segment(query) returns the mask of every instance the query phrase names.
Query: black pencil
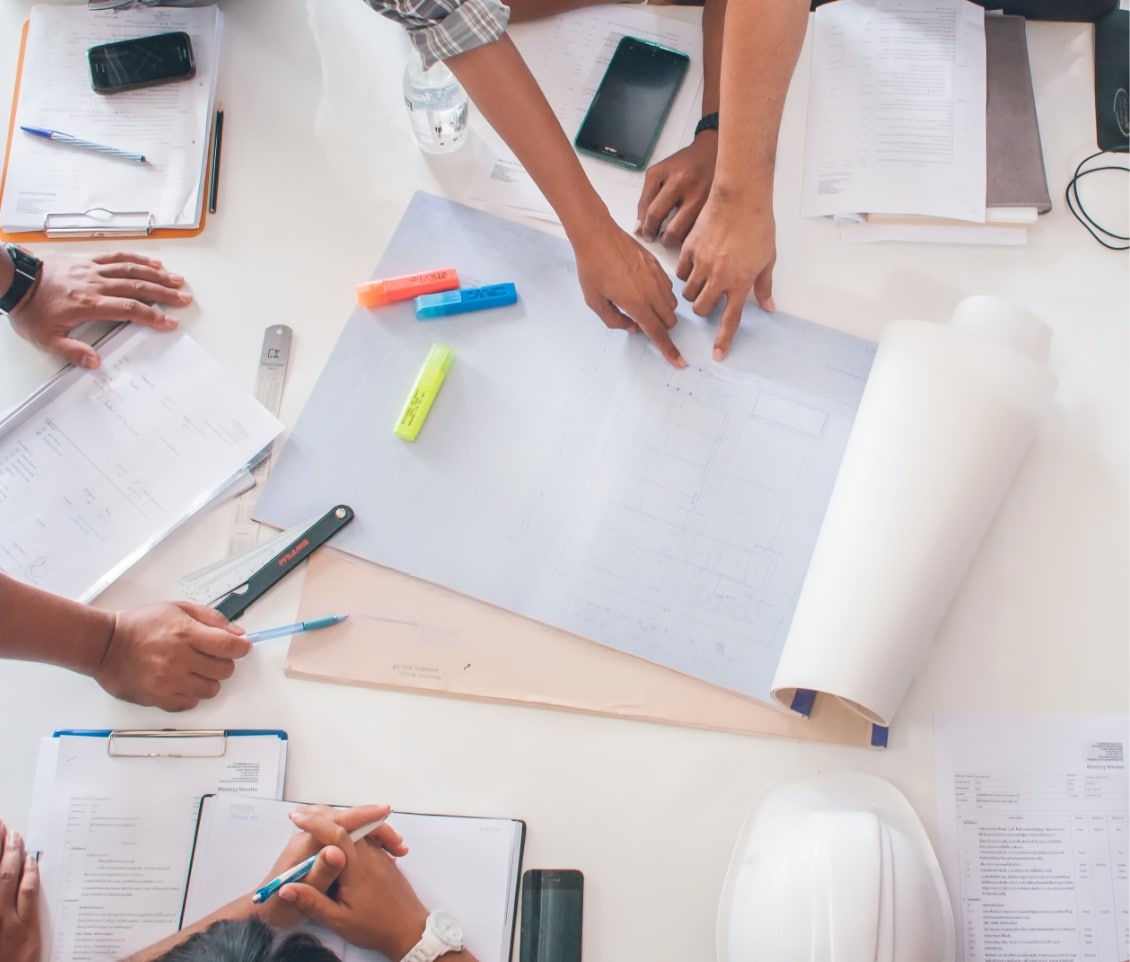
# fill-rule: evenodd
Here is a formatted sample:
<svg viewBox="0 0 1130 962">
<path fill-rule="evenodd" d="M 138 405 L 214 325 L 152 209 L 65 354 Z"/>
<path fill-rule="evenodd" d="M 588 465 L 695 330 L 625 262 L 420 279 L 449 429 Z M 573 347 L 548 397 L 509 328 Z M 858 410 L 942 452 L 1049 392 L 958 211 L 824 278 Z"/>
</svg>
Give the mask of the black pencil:
<svg viewBox="0 0 1130 962">
<path fill-rule="evenodd" d="M 223 109 L 218 109 L 215 114 L 211 156 L 211 175 L 208 199 L 208 213 L 215 213 L 218 193 L 223 122 Z"/>
</svg>

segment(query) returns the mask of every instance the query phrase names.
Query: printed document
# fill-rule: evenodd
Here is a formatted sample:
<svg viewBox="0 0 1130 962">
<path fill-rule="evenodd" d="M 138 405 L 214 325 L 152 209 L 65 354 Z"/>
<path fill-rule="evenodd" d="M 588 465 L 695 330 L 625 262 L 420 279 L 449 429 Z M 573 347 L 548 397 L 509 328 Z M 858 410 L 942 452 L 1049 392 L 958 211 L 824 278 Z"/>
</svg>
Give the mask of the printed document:
<svg viewBox="0 0 1130 962">
<path fill-rule="evenodd" d="M 818 7 L 813 24 L 811 71 L 801 215 L 915 214 L 984 223 L 986 199 L 986 75 L 984 9 L 965 0 L 843 0 Z"/>
<path fill-rule="evenodd" d="M 1118 962 L 1130 958 L 1130 879 L 1128 875 L 1128 804 L 1127 749 L 1130 744 L 1130 719 L 1126 716 L 940 716 L 935 723 L 941 860 L 957 923 L 961 962 Z"/>
<path fill-rule="evenodd" d="M 37 786 L 32 809 L 46 808 L 50 813 L 40 859 L 47 919 L 48 950 L 44 954 L 44 962 L 100 962 L 120 959 L 176 931 L 187 877 L 200 798 L 208 792 L 275 797 L 282 791 L 287 741 L 273 732 L 248 735 L 200 735 L 204 748 L 218 745 L 221 755 L 179 756 L 111 755 L 106 737 L 72 736 L 44 739 L 43 753 L 57 757 L 52 777 Z M 169 740 L 133 737 L 149 752 L 151 743 Z M 186 751 L 183 742 L 171 750 Z"/>
<path fill-rule="evenodd" d="M 79 601 L 91 600 L 168 533 L 221 493 L 280 431 L 282 425 L 184 332 L 160 332 L 140 326 L 122 327 L 101 349 L 102 365 L 98 370 L 67 368 L 48 388 L 0 423 L 0 571 L 16 579 Z"/>
<path fill-rule="evenodd" d="M 145 226 L 187 228 L 199 226 L 219 59 L 222 14 L 216 5 L 189 8 L 149 7 L 110 12 L 95 12 L 73 5 L 36 5 L 31 12 L 9 154 L 0 197 L 0 226 L 11 233 L 70 227 L 117 227 L 143 230 Z M 190 34 L 197 74 L 190 80 L 107 95 L 93 92 L 86 52 L 91 45 L 176 30 Z M 141 164 L 31 136 L 19 130 L 21 125 L 59 131 L 78 138 L 146 156 L 147 163 Z"/>
<path fill-rule="evenodd" d="M 663 16 L 639 6 L 612 5 L 576 11 L 534 23 L 513 25 L 508 31 L 539 84 L 570 141 L 575 137 L 619 39 L 627 34 L 687 53 L 691 63 L 653 153 L 654 162 L 688 145 L 700 115 L 703 77 L 701 26 Z M 516 157 L 499 138 L 485 148 L 468 190 L 472 200 L 494 207 L 505 207 L 557 223 L 557 216 Z M 644 173 L 619 167 L 597 158 L 579 157 L 591 182 L 606 202 L 614 219 L 626 230 L 633 231 L 636 221 L 636 206 L 643 184 Z"/>
</svg>

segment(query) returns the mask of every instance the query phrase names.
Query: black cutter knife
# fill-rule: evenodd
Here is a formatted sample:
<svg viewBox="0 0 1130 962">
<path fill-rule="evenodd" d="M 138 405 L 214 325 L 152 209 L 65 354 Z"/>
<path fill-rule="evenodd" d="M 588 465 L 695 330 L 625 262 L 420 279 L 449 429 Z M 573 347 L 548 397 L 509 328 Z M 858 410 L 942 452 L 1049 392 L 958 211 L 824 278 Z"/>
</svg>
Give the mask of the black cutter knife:
<svg viewBox="0 0 1130 962">
<path fill-rule="evenodd" d="M 347 505 L 337 505 L 306 530 L 242 584 L 234 589 L 215 605 L 215 609 L 231 621 L 238 619 L 249 607 L 288 573 L 297 567 L 314 551 L 350 522 L 355 516 L 352 508 Z"/>
</svg>

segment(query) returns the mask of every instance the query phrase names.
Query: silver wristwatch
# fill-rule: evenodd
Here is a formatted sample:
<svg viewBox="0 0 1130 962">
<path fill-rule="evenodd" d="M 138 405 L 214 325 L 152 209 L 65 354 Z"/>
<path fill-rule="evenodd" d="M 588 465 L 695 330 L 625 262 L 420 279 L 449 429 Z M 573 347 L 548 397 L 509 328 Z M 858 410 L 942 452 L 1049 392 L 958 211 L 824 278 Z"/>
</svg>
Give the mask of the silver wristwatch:
<svg viewBox="0 0 1130 962">
<path fill-rule="evenodd" d="M 424 932 L 420 940 L 403 958 L 400 962 L 432 962 L 448 952 L 460 951 L 463 947 L 463 933 L 460 924 L 449 914 L 438 911 L 432 911 L 427 918 Z"/>
</svg>

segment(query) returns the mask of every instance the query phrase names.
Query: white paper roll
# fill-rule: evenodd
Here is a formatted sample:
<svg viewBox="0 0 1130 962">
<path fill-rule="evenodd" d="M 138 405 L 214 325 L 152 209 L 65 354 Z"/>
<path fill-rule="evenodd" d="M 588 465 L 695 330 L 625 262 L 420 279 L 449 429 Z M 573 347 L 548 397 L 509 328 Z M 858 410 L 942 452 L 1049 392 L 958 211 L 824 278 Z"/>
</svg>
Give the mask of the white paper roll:
<svg viewBox="0 0 1130 962">
<path fill-rule="evenodd" d="M 994 297 L 974 297 L 960 302 L 949 325 L 912 321 L 892 322 L 884 331 L 774 680 L 772 697 L 788 707 L 799 688 L 836 696 L 872 722 L 888 726 L 1029 448 L 1055 390 L 1055 380 L 1045 365 L 1051 330 L 1036 317 Z"/>
</svg>

